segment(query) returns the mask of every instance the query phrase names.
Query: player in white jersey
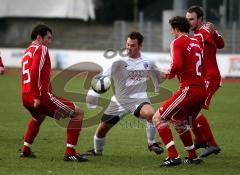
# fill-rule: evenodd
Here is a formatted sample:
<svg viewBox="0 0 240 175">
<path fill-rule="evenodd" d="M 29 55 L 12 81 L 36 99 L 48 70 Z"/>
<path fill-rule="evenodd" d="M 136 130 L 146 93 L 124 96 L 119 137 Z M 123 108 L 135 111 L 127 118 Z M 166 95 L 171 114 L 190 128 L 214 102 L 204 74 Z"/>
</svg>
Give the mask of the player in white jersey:
<svg viewBox="0 0 240 175">
<path fill-rule="evenodd" d="M 138 32 L 131 32 L 128 36 L 126 44 L 128 57 L 120 59 L 112 64 L 110 68 L 103 72 L 103 75 L 107 75 L 113 79 L 115 88 L 115 93 L 110 102 L 101 119 L 101 121 L 96 131 L 94 138 L 94 149 L 89 151 L 90 154 L 97 155 L 102 155 L 106 135 L 111 128 L 122 118 L 129 112 L 135 116 L 147 120 L 147 127 L 146 127 L 148 142 L 148 149 L 155 152 L 157 154 L 161 154 L 163 150 L 155 141 L 156 128 L 152 125 L 152 118 L 154 114 L 154 110 L 147 95 L 147 80 L 149 75 L 153 81 L 156 90 L 159 89 L 160 81 L 159 76 L 159 72 L 155 68 L 154 64 L 149 60 L 141 54 L 140 50 L 142 46 L 143 36 Z M 99 94 L 90 89 L 87 96 L 87 102 L 89 107 L 96 107 L 98 102 L 97 101 Z"/>
</svg>

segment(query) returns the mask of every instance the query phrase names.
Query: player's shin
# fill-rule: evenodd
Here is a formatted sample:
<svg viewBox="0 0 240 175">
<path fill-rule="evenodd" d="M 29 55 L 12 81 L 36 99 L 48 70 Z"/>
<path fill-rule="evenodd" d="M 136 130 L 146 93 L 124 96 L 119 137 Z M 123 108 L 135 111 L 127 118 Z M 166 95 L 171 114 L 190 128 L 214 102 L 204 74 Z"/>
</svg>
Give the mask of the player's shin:
<svg viewBox="0 0 240 175">
<path fill-rule="evenodd" d="M 72 117 L 68 124 L 67 129 L 67 137 L 66 154 L 68 155 L 72 155 L 76 154 L 75 147 L 77 144 L 79 135 L 81 130 L 82 124 L 82 118 L 80 117 L 74 117 L 73 119 Z"/>
<path fill-rule="evenodd" d="M 94 138 L 94 152 L 97 154 L 102 154 L 104 145 L 105 145 L 105 137 L 101 138 L 100 138 L 95 135 Z"/>
</svg>

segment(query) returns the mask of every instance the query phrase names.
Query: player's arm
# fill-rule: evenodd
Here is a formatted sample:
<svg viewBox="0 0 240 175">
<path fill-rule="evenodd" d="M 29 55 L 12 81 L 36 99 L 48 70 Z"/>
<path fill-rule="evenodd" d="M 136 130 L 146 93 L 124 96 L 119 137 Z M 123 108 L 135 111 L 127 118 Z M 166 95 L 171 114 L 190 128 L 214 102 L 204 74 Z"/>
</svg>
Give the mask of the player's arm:
<svg viewBox="0 0 240 175">
<path fill-rule="evenodd" d="M 1 55 L 0 57 L 0 74 L 4 74 L 5 70 L 2 60 Z"/>
<path fill-rule="evenodd" d="M 161 85 L 166 78 L 164 77 L 166 77 L 165 73 L 161 72 L 161 70 L 159 70 L 159 68 L 153 63 L 152 62 L 151 69 L 149 75 L 149 76 L 151 79 L 153 83 L 155 92 L 158 92 L 161 86 Z"/>
<path fill-rule="evenodd" d="M 171 79 L 175 77 L 175 75 L 177 75 L 180 70 L 182 63 L 182 51 L 180 46 L 175 42 L 172 45 L 172 63 L 169 71 L 167 72 L 166 77 L 167 79 Z"/>
<path fill-rule="evenodd" d="M 205 29 L 210 33 L 213 40 L 217 48 L 220 49 L 224 48 L 225 43 L 224 42 L 223 38 L 222 37 L 218 32 L 215 27 L 213 23 L 208 22 L 205 26 Z"/>
</svg>

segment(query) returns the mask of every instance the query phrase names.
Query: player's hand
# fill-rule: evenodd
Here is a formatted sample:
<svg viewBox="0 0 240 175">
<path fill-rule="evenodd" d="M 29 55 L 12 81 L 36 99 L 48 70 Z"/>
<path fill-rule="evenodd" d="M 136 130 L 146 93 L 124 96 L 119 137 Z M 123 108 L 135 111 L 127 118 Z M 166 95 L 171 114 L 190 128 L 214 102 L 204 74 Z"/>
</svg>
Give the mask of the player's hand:
<svg viewBox="0 0 240 175">
<path fill-rule="evenodd" d="M 0 67 L 0 74 L 3 75 L 5 71 L 5 68 L 4 67 Z"/>
<path fill-rule="evenodd" d="M 40 99 L 36 99 L 38 98 L 34 99 L 34 104 L 33 105 L 35 109 L 39 107 L 40 105 Z"/>
<path fill-rule="evenodd" d="M 215 28 L 214 24 L 210 22 L 207 22 L 204 27 L 204 28 L 210 32 L 212 35 L 214 33 L 216 29 Z"/>
</svg>

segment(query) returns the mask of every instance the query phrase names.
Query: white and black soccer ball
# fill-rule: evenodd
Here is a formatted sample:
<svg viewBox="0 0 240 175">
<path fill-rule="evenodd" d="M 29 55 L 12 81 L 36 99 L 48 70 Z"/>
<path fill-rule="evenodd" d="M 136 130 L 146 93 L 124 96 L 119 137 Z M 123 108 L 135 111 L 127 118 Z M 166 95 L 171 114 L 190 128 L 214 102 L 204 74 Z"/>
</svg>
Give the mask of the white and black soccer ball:
<svg viewBox="0 0 240 175">
<path fill-rule="evenodd" d="M 94 77 L 91 82 L 91 86 L 94 91 L 98 93 L 103 93 L 107 91 L 110 87 L 111 85 L 111 81 L 109 77 L 102 75 L 98 75 Z"/>
</svg>

